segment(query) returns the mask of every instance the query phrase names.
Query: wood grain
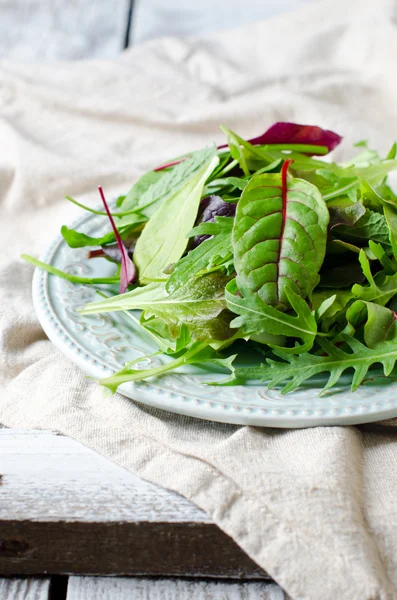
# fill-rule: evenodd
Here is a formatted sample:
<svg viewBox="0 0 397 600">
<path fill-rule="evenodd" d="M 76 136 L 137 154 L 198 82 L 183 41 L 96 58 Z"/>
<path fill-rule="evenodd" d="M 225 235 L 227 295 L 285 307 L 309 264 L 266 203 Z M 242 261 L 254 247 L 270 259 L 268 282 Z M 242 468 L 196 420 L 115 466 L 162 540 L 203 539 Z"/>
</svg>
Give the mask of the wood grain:
<svg viewBox="0 0 397 600">
<path fill-rule="evenodd" d="M 157 580 L 137 578 L 102 578 L 70 577 L 68 587 L 67 600 L 125 600 L 129 598 L 136 600 L 279 600 L 287 600 L 282 590 L 275 584 L 260 582 L 246 582 L 242 583 L 213 581 L 162 579 Z"/>
<path fill-rule="evenodd" d="M 145 482 L 70 438 L 43 431 L 30 432 L 2 429 L 0 433 L 0 471 L 2 478 L 0 489 L 0 574 L 55 574 L 207 576 L 268 578 L 266 574 L 225 534 L 201 511 L 179 495 Z"/>
<path fill-rule="evenodd" d="M 48 600 L 49 594 L 50 579 L 48 578 L 39 579 L 25 578 L 26 579 L 18 578 L 14 578 L 10 579 L 0 579 L 0 600 Z"/>
</svg>

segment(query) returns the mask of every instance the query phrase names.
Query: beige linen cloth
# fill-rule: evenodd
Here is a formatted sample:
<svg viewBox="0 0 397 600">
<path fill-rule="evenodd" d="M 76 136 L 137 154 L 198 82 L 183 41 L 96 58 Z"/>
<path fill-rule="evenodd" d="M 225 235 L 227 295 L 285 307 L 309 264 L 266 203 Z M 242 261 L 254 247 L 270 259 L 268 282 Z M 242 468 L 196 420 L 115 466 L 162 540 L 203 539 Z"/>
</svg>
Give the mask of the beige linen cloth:
<svg viewBox="0 0 397 600">
<path fill-rule="evenodd" d="M 218 124 L 224 122 L 244 136 L 256 135 L 278 119 L 317 124 L 335 130 L 346 137 L 337 157 L 350 155 L 352 142 L 365 138 L 384 152 L 397 136 L 397 2 L 389 0 L 365 1 L 318 1 L 303 10 L 238 30 L 192 40 L 163 39 L 132 49 L 113 62 L 95 61 L 47 66 L 14 64 L 4 61 L 0 65 L 0 314 L 1 364 L 0 421 L 11 427 L 55 429 L 76 438 L 143 477 L 181 493 L 200 507 L 295 599 L 326 600 L 384 600 L 397 598 L 397 421 L 356 427 L 285 430 L 233 426 L 201 421 L 144 407 L 116 394 L 110 398 L 53 347 L 42 332 L 33 310 L 30 288 L 33 269 L 18 258 L 22 251 L 38 255 L 63 224 L 76 216 L 76 209 L 62 199 L 65 192 L 97 204 L 96 186 L 102 183 L 109 197 L 128 188 L 140 173 L 165 159 L 221 139 Z"/>
</svg>

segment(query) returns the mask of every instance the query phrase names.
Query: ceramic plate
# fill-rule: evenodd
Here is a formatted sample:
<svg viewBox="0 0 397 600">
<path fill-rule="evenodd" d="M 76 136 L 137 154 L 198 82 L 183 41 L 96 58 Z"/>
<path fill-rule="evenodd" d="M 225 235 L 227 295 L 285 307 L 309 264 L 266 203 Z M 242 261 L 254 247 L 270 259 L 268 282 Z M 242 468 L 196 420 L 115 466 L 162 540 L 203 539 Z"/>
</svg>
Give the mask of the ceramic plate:
<svg viewBox="0 0 397 600">
<path fill-rule="evenodd" d="M 288 427 L 303 427 L 319 425 L 355 424 L 369 422 L 397 416 L 397 382 L 386 383 L 380 376 L 372 377 L 353 394 L 349 389 L 349 376 L 342 380 L 340 386 L 319 398 L 320 379 L 294 393 L 283 396 L 278 389 L 269 390 L 260 384 L 230 387 L 212 387 L 205 383 L 226 376 L 219 372 L 190 367 L 180 371 L 147 381 L 125 384 L 119 388 L 119 392 L 136 401 L 173 412 L 214 421 L 261 426 Z M 36 269 L 33 282 L 33 297 L 36 311 L 42 326 L 49 338 L 65 355 L 88 375 L 98 378 L 110 375 L 121 368 L 126 362 L 157 350 L 151 341 L 131 317 L 124 313 L 101 315 L 80 315 L 76 310 L 98 297 L 94 289 L 89 286 L 75 285 Z M 90 277 L 109 276 L 114 270 L 114 265 L 101 258 L 87 261 L 87 249 L 70 249 L 59 235 L 44 254 L 42 260 L 68 272 Z M 103 217 L 91 214 L 72 226 L 92 236 L 101 235 L 107 231 L 108 223 Z M 156 366 L 169 359 L 163 355 L 150 358 L 150 366 Z"/>
</svg>

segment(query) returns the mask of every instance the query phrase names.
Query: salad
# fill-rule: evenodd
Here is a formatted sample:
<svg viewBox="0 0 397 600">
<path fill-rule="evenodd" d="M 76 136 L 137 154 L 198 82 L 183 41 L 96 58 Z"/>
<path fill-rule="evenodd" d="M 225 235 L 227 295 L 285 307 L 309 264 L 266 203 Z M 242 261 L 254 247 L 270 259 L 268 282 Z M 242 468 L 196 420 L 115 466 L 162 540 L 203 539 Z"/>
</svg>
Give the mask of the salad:
<svg viewBox="0 0 397 600">
<path fill-rule="evenodd" d="M 227 143 L 191 152 L 144 174 L 110 210 L 102 188 L 98 188 L 104 209 L 94 210 L 67 196 L 68 200 L 109 220 L 109 232 L 98 239 L 64 226 L 61 231 L 66 243 L 73 248 L 87 247 L 89 259 L 103 258 L 115 264 L 114 276 L 93 279 L 78 277 L 23 254 L 25 260 L 55 275 L 80 284 L 94 285 L 111 284 L 99 298 L 79 311 L 86 314 L 141 310 L 139 324 L 169 359 L 159 367 L 145 368 L 145 357 L 132 362 L 100 383 L 114 391 L 123 383 L 160 375 L 187 364 L 216 365 L 231 374 L 221 385 L 239 384 L 254 381 L 269 387 L 282 385 L 284 393 L 293 391 L 315 375 L 327 374 L 324 391 L 335 385 L 345 371 L 351 373 L 351 387 L 354 391 L 372 372 L 373 366 L 382 367 L 382 377 L 391 377 L 397 358 L 397 315 L 393 308 L 397 290 L 397 197 L 387 182 L 388 173 L 397 169 L 396 143 L 384 159 L 363 141 L 356 144 L 356 157 L 342 164 L 322 159 L 342 141 L 338 134 L 318 127 L 278 122 L 260 136 L 247 141 L 223 125 Z M 247 355 L 256 357 L 248 365 L 243 362 Z"/>
</svg>

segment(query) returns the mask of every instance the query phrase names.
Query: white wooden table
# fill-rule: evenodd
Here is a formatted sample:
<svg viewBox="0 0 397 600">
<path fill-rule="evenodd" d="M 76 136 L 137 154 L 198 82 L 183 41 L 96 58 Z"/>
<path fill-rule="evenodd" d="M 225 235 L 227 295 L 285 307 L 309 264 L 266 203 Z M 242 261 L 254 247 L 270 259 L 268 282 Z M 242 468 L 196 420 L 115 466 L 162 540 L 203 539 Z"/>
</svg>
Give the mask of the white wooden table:
<svg viewBox="0 0 397 600">
<path fill-rule="evenodd" d="M 248 556 L 201 511 L 179 495 L 144 481 L 75 441 L 52 432 L 0 429 L 0 575 L 9 577 L 0 580 L 0 600 L 27 600 L 120 600 L 127 598 L 151 600 L 257 599 L 280 600 L 285 598 L 284 594 Z"/>
</svg>

